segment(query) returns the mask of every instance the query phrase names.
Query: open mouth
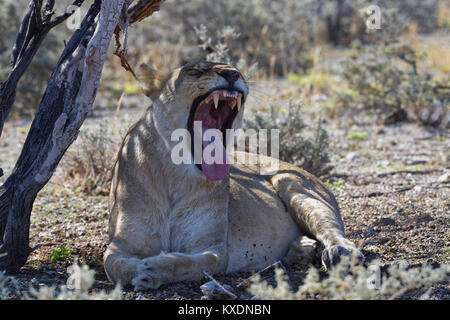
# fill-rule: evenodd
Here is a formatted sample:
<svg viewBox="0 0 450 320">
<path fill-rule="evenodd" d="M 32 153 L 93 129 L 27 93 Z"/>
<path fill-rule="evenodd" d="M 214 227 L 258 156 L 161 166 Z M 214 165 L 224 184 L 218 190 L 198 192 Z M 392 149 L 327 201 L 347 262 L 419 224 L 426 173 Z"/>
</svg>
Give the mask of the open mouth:
<svg viewBox="0 0 450 320">
<path fill-rule="evenodd" d="M 192 105 L 188 122 L 188 129 L 192 137 L 195 135 L 194 130 L 194 122 L 201 122 L 201 132 L 196 133 L 201 134 L 202 140 L 202 159 L 201 164 L 196 164 L 199 169 L 203 172 L 207 179 L 212 180 L 223 180 L 229 172 L 230 166 L 227 159 L 226 150 L 226 130 L 232 128 L 233 122 L 237 115 L 243 103 L 243 93 L 238 90 L 234 90 L 218 88 L 211 91 L 207 94 L 199 97 L 195 99 Z M 206 159 L 203 151 L 212 141 L 207 141 L 203 140 L 204 132 L 209 129 L 214 129 L 219 130 L 222 134 L 222 155 L 219 160 L 212 163 Z M 194 154 L 194 139 L 191 139 L 192 143 L 192 154 Z M 213 157 L 215 155 L 213 150 Z"/>
</svg>

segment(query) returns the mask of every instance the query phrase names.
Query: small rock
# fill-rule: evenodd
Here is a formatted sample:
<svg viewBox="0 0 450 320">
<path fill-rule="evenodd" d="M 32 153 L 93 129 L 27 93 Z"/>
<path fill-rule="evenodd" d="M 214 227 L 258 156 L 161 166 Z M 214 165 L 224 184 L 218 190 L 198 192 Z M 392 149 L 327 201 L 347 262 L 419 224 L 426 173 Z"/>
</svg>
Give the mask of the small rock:
<svg viewBox="0 0 450 320">
<path fill-rule="evenodd" d="M 312 96 L 312 100 L 315 101 L 326 101 L 328 98 L 328 96 L 324 94 L 316 94 Z"/>
<path fill-rule="evenodd" d="M 318 245 L 317 241 L 304 236 L 299 240 L 301 241 L 296 241 L 291 244 L 289 248 L 288 252 L 282 261 L 287 265 L 290 265 L 296 263 L 303 266 L 308 266 L 314 259 L 317 253 Z"/>
<path fill-rule="evenodd" d="M 388 242 L 389 242 L 390 239 L 388 238 L 381 238 L 377 241 L 378 243 L 378 244 L 382 245 Z"/>
<path fill-rule="evenodd" d="M 204 295 L 200 298 L 203 300 L 220 299 L 229 298 L 229 296 L 223 289 L 216 285 L 214 281 L 209 281 L 202 285 L 200 288 L 203 294 Z M 223 284 L 223 287 L 227 290 L 231 291 L 232 290 L 231 286 L 227 285 L 228 284 Z"/>
<path fill-rule="evenodd" d="M 421 214 L 416 218 L 415 219 L 417 223 L 426 223 L 434 220 L 429 214 L 423 213 L 425 214 Z"/>
<path fill-rule="evenodd" d="M 407 166 L 422 164 L 425 164 L 429 162 L 429 158 L 414 158 L 416 159 L 412 159 L 404 161 L 403 164 Z"/>
<path fill-rule="evenodd" d="M 445 183 L 450 182 L 450 175 L 447 171 L 447 173 L 445 173 L 439 177 L 437 181 L 440 183 Z"/>
<path fill-rule="evenodd" d="M 381 167 L 386 167 L 390 166 L 391 162 L 388 160 L 379 160 L 378 162 L 377 160 L 377 165 Z"/>
<path fill-rule="evenodd" d="M 376 226 L 394 226 L 396 223 L 394 219 L 390 218 L 382 218 L 378 220 L 373 224 Z"/>
<path fill-rule="evenodd" d="M 135 299 L 138 300 L 149 300 L 149 299 L 141 295 L 140 295 Z"/>
<path fill-rule="evenodd" d="M 345 159 L 352 161 L 354 161 L 361 158 L 360 154 L 357 152 L 351 152 L 346 155 Z"/>
<path fill-rule="evenodd" d="M 420 185 L 416 186 L 413 188 L 413 191 L 418 192 L 422 192 L 424 191 L 424 187 L 422 186 L 418 186 Z"/>
</svg>

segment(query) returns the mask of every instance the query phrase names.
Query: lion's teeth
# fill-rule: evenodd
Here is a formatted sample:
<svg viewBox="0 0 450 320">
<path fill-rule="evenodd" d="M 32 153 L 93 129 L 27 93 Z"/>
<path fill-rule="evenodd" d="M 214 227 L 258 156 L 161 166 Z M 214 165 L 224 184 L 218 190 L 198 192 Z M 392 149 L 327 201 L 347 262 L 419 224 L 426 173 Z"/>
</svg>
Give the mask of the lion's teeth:
<svg viewBox="0 0 450 320">
<path fill-rule="evenodd" d="M 218 108 L 219 96 L 218 92 L 217 94 L 216 92 L 213 96 L 214 101 L 214 105 L 216 109 Z"/>
<path fill-rule="evenodd" d="M 236 106 L 236 100 L 233 100 L 231 103 L 231 109 L 233 110 Z"/>
<path fill-rule="evenodd" d="M 241 98 L 239 95 L 236 100 L 237 104 L 238 111 L 240 111 L 241 105 Z"/>
</svg>

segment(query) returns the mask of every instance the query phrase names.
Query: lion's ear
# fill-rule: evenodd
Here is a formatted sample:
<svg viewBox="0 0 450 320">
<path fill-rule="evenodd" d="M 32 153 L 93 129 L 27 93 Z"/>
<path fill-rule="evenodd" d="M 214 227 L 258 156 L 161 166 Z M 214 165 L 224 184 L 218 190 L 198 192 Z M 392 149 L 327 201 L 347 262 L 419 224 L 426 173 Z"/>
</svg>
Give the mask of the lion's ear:
<svg viewBox="0 0 450 320">
<path fill-rule="evenodd" d="M 159 95 L 167 79 L 167 75 L 161 72 L 160 72 L 144 63 L 141 63 L 136 74 L 136 77 L 144 94 L 149 97 L 153 100 Z"/>
</svg>

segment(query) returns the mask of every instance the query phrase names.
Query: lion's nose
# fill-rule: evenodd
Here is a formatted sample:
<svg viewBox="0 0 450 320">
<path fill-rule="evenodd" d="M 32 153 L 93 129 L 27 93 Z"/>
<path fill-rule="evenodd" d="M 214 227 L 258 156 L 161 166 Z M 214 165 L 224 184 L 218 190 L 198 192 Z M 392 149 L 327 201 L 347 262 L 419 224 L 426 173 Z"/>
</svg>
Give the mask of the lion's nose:
<svg viewBox="0 0 450 320">
<path fill-rule="evenodd" d="M 224 70 L 217 71 L 217 73 L 228 81 L 231 85 L 240 78 L 240 74 L 237 70 L 229 69 L 222 69 Z"/>
</svg>

